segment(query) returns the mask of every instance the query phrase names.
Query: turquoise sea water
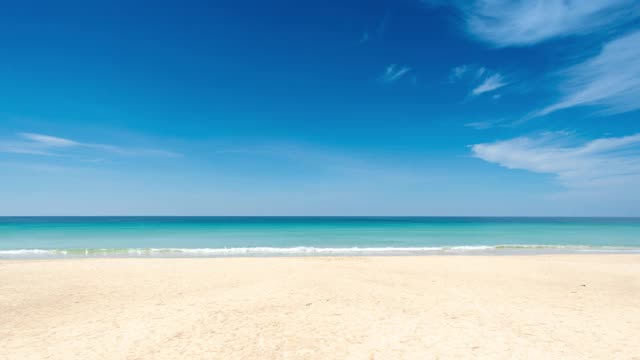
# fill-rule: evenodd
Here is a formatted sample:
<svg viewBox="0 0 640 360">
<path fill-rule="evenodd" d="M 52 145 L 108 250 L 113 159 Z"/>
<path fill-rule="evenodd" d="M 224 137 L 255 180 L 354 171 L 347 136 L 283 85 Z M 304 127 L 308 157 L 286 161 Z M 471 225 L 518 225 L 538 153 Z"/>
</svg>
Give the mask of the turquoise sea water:
<svg viewBox="0 0 640 360">
<path fill-rule="evenodd" d="M 0 217 L 0 258 L 78 257 L 93 256 L 199 256 L 348 255 L 460 254 L 473 253 L 506 254 L 524 252 L 640 252 L 640 218 L 499 218 L 477 217 Z"/>
</svg>

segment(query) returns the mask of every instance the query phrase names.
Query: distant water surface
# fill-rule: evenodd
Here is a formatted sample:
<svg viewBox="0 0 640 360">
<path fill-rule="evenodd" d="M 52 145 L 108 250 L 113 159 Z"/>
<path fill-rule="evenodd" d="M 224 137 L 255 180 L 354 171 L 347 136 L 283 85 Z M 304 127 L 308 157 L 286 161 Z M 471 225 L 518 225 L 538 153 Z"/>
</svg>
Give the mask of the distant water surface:
<svg viewBox="0 0 640 360">
<path fill-rule="evenodd" d="M 425 254 L 493 254 L 576 252 L 609 252 L 640 253 L 640 218 L 510 218 L 488 217 L 0 217 L 0 258 L 135 256 L 147 257 L 196 256 L 394 255 Z"/>
</svg>

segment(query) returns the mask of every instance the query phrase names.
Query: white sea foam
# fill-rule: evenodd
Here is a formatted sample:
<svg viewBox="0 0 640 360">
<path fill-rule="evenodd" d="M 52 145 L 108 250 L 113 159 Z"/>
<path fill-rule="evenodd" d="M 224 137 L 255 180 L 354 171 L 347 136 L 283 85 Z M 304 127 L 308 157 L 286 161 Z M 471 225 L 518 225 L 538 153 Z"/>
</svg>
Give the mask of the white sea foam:
<svg viewBox="0 0 640 360">
<path fill-rule="evenodd" d="M 464 251 L 472 251 L 487 250 L 494 249 L 497 247 L 493 246 L 451 246 L 453 247 L 448 247 L 442 248 L 443 250 Z"/>
<path fill-rule="evenodd" d="M 304 247 L 240 247 L 238 248 L 171 248 L 149 249 L 150 252 L 167 253 L 201 254 L 210 255 L 268 255 L 272 254 L 293 255 L 334 254 L 349 254 L 372 253 L 408 253 L 441 251 L 445 249 L 441 247 L 368 247 L 364 248 L 360 247 L 340 248 Z"/>
<path fill-rule="evenodd" d="M 6 256 L 33 255 L 56 255 L 54 254 L 61 252 L 57 250 L 32 249 L 16 249 L 14 250 L 0 250 L 0 256 Z"/>
<path fill-rule="evenodd" d="M 158 248 L 96 249 L 60 249 L 56 250 L 42 249 L 28 249 L 0 250 L 0 258 L 31 258 L 54 257 L 94 257 L 98 256 L 105 257 L 165 257 L 214 257 L 237 256 L 287 256 L 358 255 L 413 255 L 448 254 L 495 254 L 520 252 L 524 251 L 528 253 L 539 251 L 578 252 L 640 252 L 640 248 L 575 246 L 571 245 L 522 245 L 514 244 L 489 246 L 485 245 L 471 246 L 429 247 L 351 247 L 347 248 L 333 247 L 260 247 L 210 248 Z"/>
</svg>

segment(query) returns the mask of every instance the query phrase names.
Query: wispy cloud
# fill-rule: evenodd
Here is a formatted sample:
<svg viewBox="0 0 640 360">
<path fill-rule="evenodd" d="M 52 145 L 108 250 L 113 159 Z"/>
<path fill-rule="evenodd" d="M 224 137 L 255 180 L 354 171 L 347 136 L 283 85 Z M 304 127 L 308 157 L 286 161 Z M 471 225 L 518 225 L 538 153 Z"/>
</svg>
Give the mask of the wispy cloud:
<svg viewBox="0 0 640 360">
<path fill-rule="evenodd" d="M 604 46 L 600 54 L 586 61 L 560 72 L 560 76 L 564 78 L 561 88 L 565 95 L 561 100 L 529 115 L 527 119 L 546 115 L 562 109 L 586 105 L 593 105 L 602 107 L 605 114 L 614 114 L 640 109 L 640 30 L 610 42 Z"/>
<path fill-rule="evenodd" d="M 449 77 L 449 82 L 454 83 L 458 81 L 464 77 L 471 69 L 471 65 L 461 65 L 455 67 L 451 69 Z"/>
<path fill-rule="evenodd" d="M 464 80 L 466 84 L 471 84 L 472 88 L 470 92 L 471 97 L 494 91 L 509 84 L 509 83 L 502 74 L 490 70 L 483 66 L 466 64 L 451 68 L 449 75 L 449 83 L 456 83 Z"/>
<path fill-rule="evenodd" d="M 488 120 L 486 121 L 477 121 L 465 123 L 464 126 L 472 128 L 478 130 L 482 130 L 499 127 L 503 127 L 507 126 L 504 120 Z"/>
<path fill-rule="evenodd" d="M 475 96 L 480 95 L 484 93 L 491 92 L 507 85 L 508 84 L 502 75 L 496 73 L 487 77 L 477 86 L 470 93 Z"/>
<path fill-rule="evenodd" d="M 386 67 L 385 72 L 379 77 L 379 81 L 386 83 L 391 83 L 399 80 L 406 75 L 413 69 L 407 66 L 400 66 L 393 64 Z"/>
<path fill-rule="evenodd" d="M 23 137 L 35 143 L 48 147 L 69 147 L 81 145 L 80 143 L 67 139 L 47 135 L 32 133 L 21 133 L 22 137 Z"/>
<path fill-rule="evenodd" d="M 463 13 L 467 30 L 472 36 L 499 47 L 532 45 L 553 38 L 592 33 L 614 27 L 640 16 L 640 6 L 636 0 L 537 0 L 533 1 L 515 0 L 474 0 L 470 1 L 455 0 L 447 2 L 456 7 Z M 426 1 L 439 5 L 444 1 Z"/>
<path fill-rule="evenodd" d="M 101 152 L 105 152 L 125 156 L 149 156 L 172 157 L 180 157 L 181 155 L 175 152 L 157 149 L 133 148 L 128 148 L 111 145 L 95 143 L 81 142 L 65 138 L 42 134 L 34 133 L 19 133 L 18 136 L 10 139 L 0 140 L 0 152 L 31 155 L 52 156 L 65 156 L 76 155 L 79 150 L 91 150 Z"/>
<path fill-rule="evenodd" d="M 508 140 L 472 145 L 471 149 L 474 156 L 488 162 L 497 164 L 510 169 L 520 169 L 538 173 L 554 174 L 564 187 L 575 189 L 581 188 L 608 187 L 640 183 L 640 133 L 628 136 L 602 138 L 580 143 L 567 132 L 544 133 L 535 137 L 520 137 Z"/>
<path fill-rule="evenodd" d="M 450 70 L 449 77 L 449 83 L 455 83 L 465 79 L 470 80 L 477 80 L 481 78 L 487 71 L 486 67 L 470 64 L 465 64 L 454 67 Z"/>
</svg>

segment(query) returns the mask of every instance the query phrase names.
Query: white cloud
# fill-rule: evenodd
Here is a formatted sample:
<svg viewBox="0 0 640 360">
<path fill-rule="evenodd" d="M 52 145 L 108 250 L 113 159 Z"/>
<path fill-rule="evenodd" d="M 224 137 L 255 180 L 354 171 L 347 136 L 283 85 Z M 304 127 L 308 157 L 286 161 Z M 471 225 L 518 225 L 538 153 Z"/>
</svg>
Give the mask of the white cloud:
<svg viewBox="0 0 640 360">
<path fill-rule="evenodd" d="M 536 0 L 532 1 L 518 0 L 476 0 L 470 1 L 455 0 L 448 2 L 457 7 L 464 15 L 467 30 L 476 38 L 500 47 L 511 46 L 526 46 L 554 38 L 592 33 L 608 29 L 631 20 L 640 14 L 640 6 L 636 0 Z M 441 5 L 443 1 L 432 2 Z"/>
<path fill-rule="evenodd" d="M 465 74 L 471 69 L 471 65 L 461 65 L 451 69 L 449 77 L 449 81 L 453 83 L 459 80 L 464 77 Z"/>
<path fill-rule="evenodd" d="M 173 157 L 179 157 L 182 155 L 170 151 L 154 149 L 130 148 L 125 148 L 111 145 L 92 143 L 84 143 L 65 138 L 42 134 L 34 133 L 20 133 L 18 138 L 4 140 L 0 140 L 0 152 L 31 155 L 52 156 L 60 156 L 77 155 L 77 151 L 82 149 L 89 150 L 107 152 L 119 155 L 130 156 L 150 156 Z"/>
<path fill-rule="evenodd" d="M 477 86 L 470 93 L 475 96 L 485 93 L 493 91 L 502 87 L 508 84 L 505 80 L 502 75 L 496 73 L 492 75 L 488 76 Z"/>
<path fill-rule="evenodd" d="M 489 121 L 478 121 L 466 123 L 463 125 L 477 130 L 483 130 L 498 127 L 503 126 L 502 121 L 497 120 L 493 121 L 491 120 L 487 120 Z"/>
<path fill-rule="evenodd" d="M 501 74 L 490 70 L 485 67 L 481 66 L 465 64 L 451 68 L 449 75 L 449 83 L 456 83 L 462 80 L 469 84 L 475 84 L 470 93 L 473 97 L 481 94 L 493 91 L 509 84 Z"/>
<path fill-rule="evenodd" d="M 67 147 L 81 145 L 74 141 L 67 139 L 47 135 L 31 133 L 21 133 L 21 136 L 27 139 L 31 140 L 36 143 L 39 143 L 45 146 L 58 147 Z"/>
<path fill-rule="evenodd" d="M 554 132 L 535 137 L 520 137 L 508 140 L 472 145 L 471 149 L 474 156 L 488 162 L 497 164 L 510 169 L 520 169 L 538 173 L 554 174 L 564 187 L 575 189 L 580 188 L 610 187 L 640 183 L 640 133 L 628 136 L 618 137 L 601 138 L 578 144 L 568 133 L 560 132 Z"/>
<path fill-rule="evenodd" d="M 388 66 L 385 70 L 384 74 L 379 77 L 379 80 L 385 83 L 391 83 L 396 81 L 400 79 L 404 76 L 411 71 L 411 68 L 407 66 L 398 66 L 394 64 Z"/>
<path fill-rule="evenodd" d="M 604 46 L 600 54 L 584 62 L 571 67 L 561 72 L 561 76 L 565 78 L 562 88 L 565 96 L 559 101 L 540 110 L 528 116 L 527 119 L 546 115 L 559 110 L 577 106 L 590 105 L 600 106 L 604 108 L 603 113 L 612 114 L 640 109 L 640 30 L 610 42 Z"/>
</svg>

